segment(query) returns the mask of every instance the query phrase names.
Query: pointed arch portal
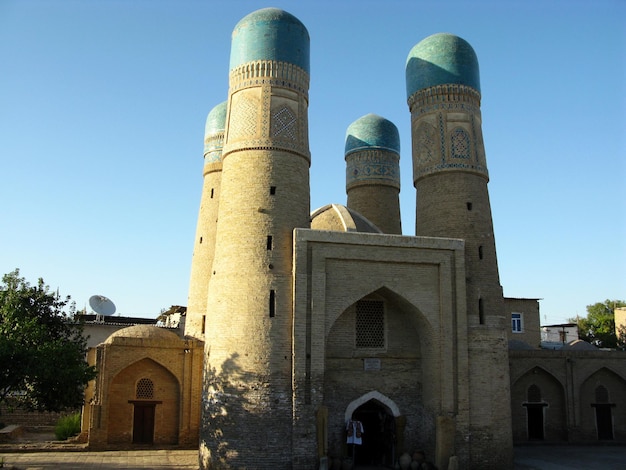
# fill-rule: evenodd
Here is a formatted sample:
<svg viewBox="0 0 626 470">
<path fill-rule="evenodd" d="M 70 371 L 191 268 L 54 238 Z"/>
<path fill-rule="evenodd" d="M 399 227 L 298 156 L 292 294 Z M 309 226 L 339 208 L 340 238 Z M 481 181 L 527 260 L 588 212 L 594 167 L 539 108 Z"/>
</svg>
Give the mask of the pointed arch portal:
<svg viewBox="0 0 626 470">
<path fill-rule="evenodd" d="M 360 421 L 363 431 L 361 445 L 350 445 L 349 451 L 355 464 L 370 465 L 382 465 L 387 466 L 392 465 L 395 460 L 396 436 L 396 420 L 400 415 L 400 411 L 397 405 L 389 398 L 377 391 L 372 391 L 358 398 L 349 404 L 345 412 L 345 421 Z"/>
</svg>

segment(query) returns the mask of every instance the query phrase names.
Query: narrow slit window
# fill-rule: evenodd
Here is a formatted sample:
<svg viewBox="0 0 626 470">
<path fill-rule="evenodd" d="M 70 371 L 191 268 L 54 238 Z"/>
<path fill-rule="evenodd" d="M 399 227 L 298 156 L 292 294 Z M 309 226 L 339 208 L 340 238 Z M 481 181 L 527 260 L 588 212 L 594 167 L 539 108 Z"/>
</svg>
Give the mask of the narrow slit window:
<svg viewBox="0 0 626 470">
<path fill-rule="evenodd" d="M 214 198 L 214 188 L 211 188 L 210 198 Z"/>
<path fill-rule="evenodd" d="M 269 317 L 271 318 L 275 317 L 275 310 L 276 306 L 275 295 L 275 290 L 270 290 L 269 299 Z"/>
<path fill-rule="evenodd" d="M 484 303 L 483 299 L 479 299 L 478 302 L 479 318 L 479 322 L 481 325 L 484 324 Z"/>
<path fill-rule="evenodd" d="M 202 318 L 201 333 L 204 334 L 205 334 L 206 326 L 206 315 L 203 315 Z"/>
<path fill-rule="evenodd" d="M 276 191 L 276 186 L 271 186 L 270 189 L 270 195 L 275 195 Z"/>
<path fill-rule="evenodd" d="M 267 238 L 266 247 L 268 251 L 273 249 L 273 239 L 271 235 L 268 235 Z"/>
<path fill-rule="evenodd" d="M 483 246 L 479 246 L 478 251 L 479 259 L 483 260 Z"/>
<path fill-rule="evenodd" d="M 473 210 L 472 209 L 472 204 L 471 202 L 467 202 L 466 204 L 468 212 L 469 211 Z"/>
</svg>

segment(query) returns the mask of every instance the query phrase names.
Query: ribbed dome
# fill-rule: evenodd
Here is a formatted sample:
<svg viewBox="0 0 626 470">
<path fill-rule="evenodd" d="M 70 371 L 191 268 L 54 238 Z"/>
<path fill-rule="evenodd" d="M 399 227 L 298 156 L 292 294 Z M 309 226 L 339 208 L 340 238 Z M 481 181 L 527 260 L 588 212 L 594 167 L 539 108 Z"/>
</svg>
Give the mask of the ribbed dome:
<svg viewBox="0 0 626 470">
<path fill-rule="evenodd" d="M 111 334 L 105 341 L 106 344 L 110 344 L 114 342 L 115 338 L 137 338 L 157 340 L 178 340 L 179 338 L 177 334 L 171 331 L 152 325 L 135 325 L 129 327 L 123 328 Z"/>
<path fill-rule="evenodd" d="M 468 86 L 480 91 L 480 82 L 477 56 L 469 43 L 460 37 L 446 33 L 437 33 L 426 38 L 413 47 L 408 56 L 406 66 L 406 78 L 407 98 L 422 89 L 438 85 L 449 84 L 460 84 Z"/>
<path fill-rule="evenodd" d="M 280 9 L 274 8 L 266 8 L 254 12 L 243 18 L 235 27 L 232 34 L 230 65 L 231 70 L 250 61 L 261 60 L 272 60 L 290 63 L 298 66 L 309 73 L 310 69 L 309 57 L 310 39 L 306 27 L 294 16 Z"/>
<path fill-rule="evenodd" d="M 213 108 L 209 113 L 207 117 L 205 129 L 205 138 L 210 137 L 221 132 L 224 132 L 225 128 L 226 115 L 227 111 L 227 100 L 218 105 Z"/>
<path fill-rule="evenodd" d="M 371 222 L 359 213 L 343 205 L 337 204 L 328 204 L 314 211 L 311 215 L 311 229 L 316 230 L 371 233 L 382 233 L 382 231 Z"/>
<path fill-rule="evenodd" d="M 400 154 L 400 146 L 399 133 L 397 127 L 390 121 L 380 116 L 370 113 L 354 121 L 348 128 L 346 133 L 345 156 L 355 151 L 375 148 L 389 150 Z"/>
</svg>

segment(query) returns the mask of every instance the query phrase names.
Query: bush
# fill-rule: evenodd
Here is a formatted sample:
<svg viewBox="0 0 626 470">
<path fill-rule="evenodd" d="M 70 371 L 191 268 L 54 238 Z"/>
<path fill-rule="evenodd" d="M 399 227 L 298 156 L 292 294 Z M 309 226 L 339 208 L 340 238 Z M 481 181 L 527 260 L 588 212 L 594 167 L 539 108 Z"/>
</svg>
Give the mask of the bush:
<svg viewBox="0 0 626 470">
<path fill-rule="evenodd" d="M 65 440 L 80 433 L 81 429 L 81 412 L 76 412 L 65 416 L 59 419 L 55 427 L 55 435 L 58 440 Z"/>
</svg>

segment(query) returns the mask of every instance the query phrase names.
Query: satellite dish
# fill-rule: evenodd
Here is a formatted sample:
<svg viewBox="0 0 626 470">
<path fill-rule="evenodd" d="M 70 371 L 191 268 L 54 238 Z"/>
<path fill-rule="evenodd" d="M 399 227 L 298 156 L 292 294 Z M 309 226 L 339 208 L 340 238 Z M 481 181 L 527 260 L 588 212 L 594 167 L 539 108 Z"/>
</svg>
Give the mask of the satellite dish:
<svg viewBox="0 0 626 470">
<path fill-rule="evenodd" d="M 91 307 L 96 313 L 100 315 L 109 316 L 114 314 L 116 310 L 114 303 L 106 297 L 101 295 L 94 295 L 89 298 L 89 303 Z"/>
</svg>

